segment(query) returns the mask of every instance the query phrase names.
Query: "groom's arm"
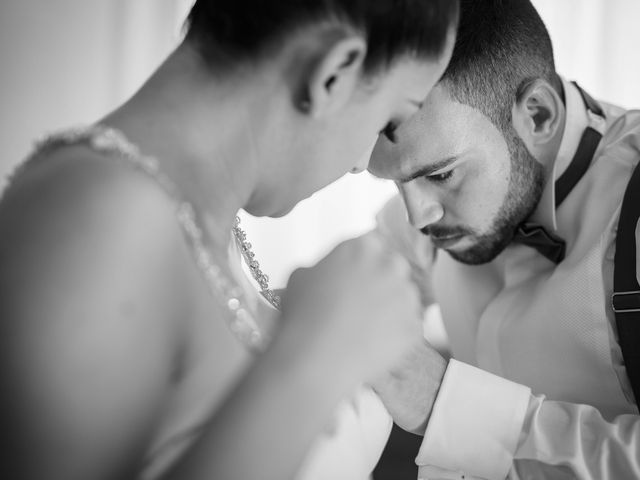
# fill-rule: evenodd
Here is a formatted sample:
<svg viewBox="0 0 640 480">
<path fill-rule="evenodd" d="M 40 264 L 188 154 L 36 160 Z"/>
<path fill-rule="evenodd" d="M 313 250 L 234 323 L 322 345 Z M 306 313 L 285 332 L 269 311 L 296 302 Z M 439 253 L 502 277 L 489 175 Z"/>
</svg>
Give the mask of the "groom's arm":
<svg viewBox="0 0 640 480">
<path fill-rule="evenodd" d="M 426 341 L 408 353 L 401 365 L 376 381 L 373 386 L 398 425 L 407 430 L 425 435 L 417 459 L 421 475 L 435 475 L 439 478 L 504 478 L 510 468 L 531 394 L 530 389 L 454 360 L 448 362 Z M 388 240 L 390 245 L 407 257 L 414 270 L 414 277 L 422 293 L 425 308 L 435 302 L 432 285 L 432 268 L 435 252 L 429 238 L 410 225 L 400 198 L 396 197 L 389 202 L 378 215 L 378 229 Z"/>
<path fill-rule="evenodd" d="M 408 431 L 418 434 L 423 434 L 438 390 L 446 369 L 446 360 L 425 340 L 406 355 L 402 363 L 393 370 L 380 377 L 372 386 L 379 395 L 397 425 Z M 377 231 L 383 236 L 390 247 L 403 255 L 410 262 L 413 277 L 421 293 L 423 306 L 426 310 L 434 301 L 431 277 L 435 250 L 428 237 L 412 226 L 408 221 L 405 207 L 400 196 L 394 196 L 377 215 Z"/>
<path fill-rule="evenodd" d="M 447 367 L 447 361 L 425 340 L 423 344 L 419 345 L 410 351 L 398 367 L 382 376 L 373 383 L 372 387 L 379 396 L 397 425 L 407 431 L 420 435 L 424 434 L 438 391 Z"/>
<path fill-rule="evenodd" d="M 435 299 L 432 284 L 432 269 L 435 258 L 436 250 L 431 241 L 429 236 L 425 235 L 409 223 L 406 210 L 403 202 L 398 194 L 388 201 L 376 216 L 376 230 L 384 239 L 387 246 L 401 254 L 409 263 L 411 267 L 413 279 L 420 291 L 423 307 L 426 308 L 435 303 Z"/>
</svg>

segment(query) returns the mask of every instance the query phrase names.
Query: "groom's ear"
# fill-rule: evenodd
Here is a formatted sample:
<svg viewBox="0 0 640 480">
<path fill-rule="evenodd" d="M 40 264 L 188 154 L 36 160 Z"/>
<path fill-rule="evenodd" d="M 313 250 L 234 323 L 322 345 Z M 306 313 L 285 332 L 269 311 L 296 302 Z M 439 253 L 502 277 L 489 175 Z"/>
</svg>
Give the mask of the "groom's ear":
<svg viewBox="0 0 640 480">
<path fill-rule="evenodd" d="M 300 105 L 305 112 L 315 117 L 321 117 L 332 114 L 341 109 L 349 102 L 361 79 L 361 72 L 366 52 L 366 43 L 363 38 L 356 35 L 341 35 L 331 41 L 328 46 L 324 45 L 316 59 L 309 67 L 303 76 L 302 96 Z"/>
<path fill-rule="evenodd" d="M 548 149 L 550 144 L 556 140 L 564 125 L 562 113 L 564 109 L 563 101 L 560 95 L 552 85 L 543 79 L 536 79 L 522 86 L 518 94 L 518 98 L 512 107 L 512 120 L 514 128 L 533 156 L 538 159 L 543 151 Z"/>
</svg>

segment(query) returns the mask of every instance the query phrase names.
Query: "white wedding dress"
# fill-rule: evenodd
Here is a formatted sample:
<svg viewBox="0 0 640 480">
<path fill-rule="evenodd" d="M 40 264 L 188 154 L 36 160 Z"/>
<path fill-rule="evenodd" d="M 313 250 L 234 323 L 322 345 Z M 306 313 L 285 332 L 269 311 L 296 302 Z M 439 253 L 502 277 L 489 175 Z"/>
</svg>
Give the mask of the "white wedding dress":
<svg viewBox="0 0 640 480">
<path fill-rule="evenodd" d="M 334 418 L 326 432 L 320 434 L 305 459 L 295 480 L 368 480 L 381 454 L 392 428 L 392 420 L 377 395 L 368 388 L 361 387 L 350 399 L 346 399 L 337 409 Z M 224 325 L 220 325 L 219 335 L 229 335 L 230 354 L 226 357 L 228 368 L 223 377 L 213 377 L 218 383 L 218 390 L 211 387 L 212 377 L 207 374 L 207 357 L 198 365 L 189 385 L 178 387 L 168 400 L 168 405 L 140 469 L 139 479 L 150 480 L 158 478 L 181 456 L 198 437 L 207 420 L 221 402 L 220 385 L 228 390 L 254 360 L 253 355 L 231 336 Z M 73 145 L 83 145 L 117 161 L 122 161 L 150 176 L 164 191 L 167 187 L 161 182 L 152 157 L 145 157 L 118 131 L 102 126 L 94 126 L 63 132 L 48 138 L 40 143 L 30 159 L 16 170 L 15 176 L 32 161 L 36 161 L 45 149 L 53 149 Z M 275 311 L 262 297 L 242 270 L 240 252 L 232 238 L 229 247 L 230 269 L 235 281 L 244 290 L 248 308 L 253 310 L 255 315 L 274 315 Z M 278 438 L 278 432 L 273 432 L 273 442 L 286 442 L 287 438 Z M 256 478 L 260 478 L 260 472 L 256 472 Z"/>
<path fill-rule="evenodd" d="M 378 396 L 369 387 L 361 386 L 353 395 L 352 399 L 346 399 L 336 410 L 334 419 L 329 428 L 316 439 L 295 480 L 368 480 L 377 463 L 387 442 L 393 423 L 391 418 Z M 247 292 L 247 297 L 252 298 L 257 310 L 273 309 L 256 290 L 240 267 L 240 252 L 237 249 L 235 242 L 231 242 L 231 256 L 239 261 L 233 264 L 236 268 L 232 271 L 236 280 Z M 279 441 L 275 433 L 273 441 Z"/>
<path fill-rule="evenodd" d="M 352 399 L 345 399 L 337 408 L 335 414 L 326 431 L 320 434 L 306 456 L 295 480 L 369 480 L 387 442 L 392 426 L 392 420 L 378 396 L 369 388 L 363 386 L 353 393 Z M 193 435 L 185 435 L 167 430 L 149 458 L 144 480 L 154 480 L 197 438 L 198 428 L 192 428 Z M 245 290 L 247 294 L 245 298 L 249 300 L 255 309 L 265 313 L 274 310 L 258 292 L 244 273 L 240 264 L 241 256 L 234 241 L 231 241 L 229 249 L 231 257 L 238 259 L 233 265 L 232 272 L 236 280 Z M 278 438 L 278 432 L 273 432 L 273 442 L 286 442 L 287 438 Z M 177 411 L 173 414 L 178 417 L 186 413 Z M 177 421 L 176 425 L 185 423 Z"/>
</svg>

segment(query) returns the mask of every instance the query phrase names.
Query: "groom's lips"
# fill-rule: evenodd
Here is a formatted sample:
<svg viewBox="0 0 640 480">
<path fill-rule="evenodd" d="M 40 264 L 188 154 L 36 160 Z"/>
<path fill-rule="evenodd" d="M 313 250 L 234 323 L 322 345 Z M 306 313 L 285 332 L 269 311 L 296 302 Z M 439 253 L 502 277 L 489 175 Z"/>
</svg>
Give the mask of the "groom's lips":
<svg viewBox="0 0 640 480">
<path fill-rule="evenodd" d="M 436 248 L 442 249 L 446 249 L 450 248 L 455 245 L 458 241 L 464 237 L 464 234 L 453 234 L 455 235 L 441 236 L 437 236 L 431 235 L 430 237 L 432 242 Z"/>
</svg>

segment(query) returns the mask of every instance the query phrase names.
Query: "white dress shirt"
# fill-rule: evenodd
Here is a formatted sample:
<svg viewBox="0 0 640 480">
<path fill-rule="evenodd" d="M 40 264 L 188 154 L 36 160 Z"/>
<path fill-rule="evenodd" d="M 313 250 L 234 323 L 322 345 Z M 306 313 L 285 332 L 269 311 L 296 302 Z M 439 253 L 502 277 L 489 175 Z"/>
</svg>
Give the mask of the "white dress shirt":
<svg viewBox="0 0 640 480">
<path fill-rule="evenodd" d="M 640 418 L 622 360 L 610 298 L 613 290 L 613 264 L 617 223 L 622 197 L 633 170 L 640 159 L 640 111 L 627 111 L 605 104 L 606 121 L 588 114 L 575 86 L 564 81 L 567 112 L 565 130 L 552 174 L 532 219 L 567 241 L 567 257 L 557 266 L 529 246 L 512 244 L 491 263 L 475 266 L 461 264 L 442 251 L 437 256 L 434 273 L 435 293 L 454 355 L 446 371 L 417 459 L 420 478 L 553 479 L 577 478 L 592 479 L 640 479 Z M 567 169 L 587 125 L 597 128 L 604 136 L 586 173 L 556 212 L 553 181 Z M 397 222 L 397 205 L 389 204 L 378 217 L 381 224 Z M 636 244 L 640 246 L 640 227 L 636 229 Z M 640 279 L 640 255 L 636 270 Z"/>
</svg>

